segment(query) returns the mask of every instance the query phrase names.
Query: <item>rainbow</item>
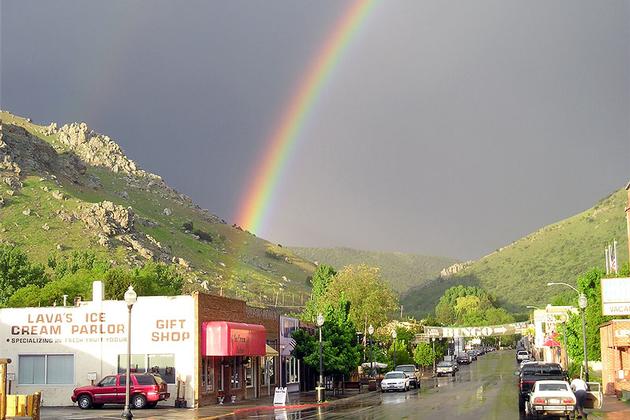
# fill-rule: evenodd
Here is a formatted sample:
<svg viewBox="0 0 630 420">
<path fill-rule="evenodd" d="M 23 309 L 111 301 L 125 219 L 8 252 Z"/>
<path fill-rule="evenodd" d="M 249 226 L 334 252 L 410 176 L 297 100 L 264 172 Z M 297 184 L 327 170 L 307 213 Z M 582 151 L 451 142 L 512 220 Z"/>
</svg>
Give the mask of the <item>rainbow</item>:
<svg viewBox="0 0 630 420">
<path fill-rule="evenodd" d="M 238 225 L 254 233 L 258 233 L 267 217 L 280 179 L 291 155 L 296 146 L 299 136 L 323 89 L 348 46 L 363 25 L 377 0 L 358 0 L 353 2 L 342 16 L 309 67 L 305 77 L 301 80 L 295 93 L 292 97 L 267 143 L 266 152 L 254 171 L 247 189 L 241 200 L 235 220 Z"/>
</svg>

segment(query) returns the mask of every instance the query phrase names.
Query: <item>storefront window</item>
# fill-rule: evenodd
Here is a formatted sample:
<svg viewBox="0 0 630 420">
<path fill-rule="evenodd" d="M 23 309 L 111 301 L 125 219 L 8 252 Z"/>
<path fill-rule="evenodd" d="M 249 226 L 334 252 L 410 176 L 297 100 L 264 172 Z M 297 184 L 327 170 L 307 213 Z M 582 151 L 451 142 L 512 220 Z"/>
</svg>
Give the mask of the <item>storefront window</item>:
<svg viewBox="0 0 630 420">
<path fill-rule="evenodd" d="M 287 384 L 295 383 L 299 383 L 299 361 L 294 357 L 290 356 L 285 359 L 285 379 Z"/>
<path fill-rule="evenodd" d="M 210 357 L 203 357 L 202 360 L 202 388 L 207 392 L 214 392 L 214 358 Z"/>
<path fill-rule="evenodd" d="M 275 378 L 275 358 L 270 356 L 266 357 L 261 357 L 260 369 L 261 381 L 263 385 L 269 385 L 267 384 L 273 385 L 276 383 Z M 269 382 L 266 381 L 269 380 Z"/>
<path fill-rule="evenodd" d="M 245 374 L 246 388 L 250 388 L 254 386 L 254 362 L 253 358 L 250 357 L 246 359 L 245 368 Z"/>
<path fill-rule="evenodd" d="M 131 354 L 131 373 L 146 373 L 146 355 L 142 354 Z M 127 354 L 122 354 L 118 356 L 118 373 L 121 374 L 126 373 L 127 365 Z"/>
<path fill-rule="evenodd" d="M 175 358 L 173 354 L 149 354 L 148 359 L 149 373 L 155 374 L 159 374 L 162 378 L 167 384 L 176 384 L 176 374 L 174 364 L 175 366 L 174 358 Z"/>
<path fill-rule="evenodd" d="M 231 371 L 231 389 L 240 389 L 241 387 L 240 369 L 241 365 L 241 357 L 233 357 L 230 363 Z"/>
<path fill-rule="evenodd" d="M 23 385 L 34 384 L 74 384 L 74 355 L 19 355 L 18 360 L 18 383 Z"/>
</svg>

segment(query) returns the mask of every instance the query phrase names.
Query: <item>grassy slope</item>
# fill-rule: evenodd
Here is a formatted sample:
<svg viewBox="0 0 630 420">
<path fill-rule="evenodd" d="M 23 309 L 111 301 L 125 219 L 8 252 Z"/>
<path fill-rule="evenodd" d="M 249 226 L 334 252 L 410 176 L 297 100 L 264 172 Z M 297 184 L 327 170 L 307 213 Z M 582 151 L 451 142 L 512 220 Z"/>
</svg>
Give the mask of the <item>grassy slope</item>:
<svg viewBox="0 0 630 420">
<path fill-rule="evenodd" d="M 207 222 L 199 210 L 162 197 L 153 191 L 130 187 L 123 176 L 102 168 L 88 167 L 88 173 L 95 175 L 101 180 L 102 188 L 94 189 L 78 185 L 59 177 L 60 186 L 49 180 L 40 180 L 41 174 L 22 174 L 23 188 L 13 197 L 7 197 L 7 205 L 0 209 L 0 239 L 15 243 L 26 250 L 33 260 L 44 263 L 50 253 L 68 253 L 74 250 L 90 249 L 102 257 L 122 263 L 126 260 L 131 251 L 122 246 L 109 250 L 97 244 L 97 237 L 89 233 L 80 220 L 68 224 L 55 216 L 55 211 L 63 209 L 70 212 L 83 203 L 91 203 L 106 200 L 125 206 L 131 206 L 137 216 L 158 223 L 155 227 L 146 226 L 136 221 L 136 230 L 149 234 L 163 245 L 171 248 L 171 254 L 188 260 L 193 268 L 188 277 L 208 281 L 214 291 L 222 288 L 225 294 L 243 297 L 249 300 L 271 303 L 277 290 L 284 290 L 287 298 L 308 292 L 307 279 L 315 269 L 313 264 L 264 240 L 225 224 Z M 42 127 L 2 111 L 0 117 L 4 123 L 23 126 L 33 135 L 52 144 L 56 136 L 44 136 L 38 130 Z M 210 233 L 214 239 L 212 243 L 203 242 L 184 232 L 181 226 L 186 221 L 193 221 L 194 227 Z M 53 199 L 50 193 L 41 189 L 45 186 L 52 190 L 58 189 L 67 194 L 69 200 L 61 201 Z M 167 207 L 173 211 L 172 216 L 165 216 L 162 210 Z M 30 217 L 21 214 L 27 207 L 32 210 Z M 45 223 L 51 227 L 47 232 L 40 227 Z M 63 244 L 65 250 L 57 251 L 56 244 Z M 128 199 L 121 198 L 122 190 L 128 193 Z"/>
<path fill-rule="evenodd" d="M 380 267 L 383 278 L 390 283 L 393 289 L 402 293 L 406 292 L 409 288 L 420 285 L 437 276 L 442 269 L 453 264 L 458 261 L 452 258 L 428 256 L 389 252 L 377 252 L 357 250 L 348 248 L 297 248 L 290 248 L 294 253 L 312 261 L 328 264 L 338 269 L 347 265 L 364 263 L 373 266 Z"/>
<path fill-rule="evenodd" d="M 621 189 L 599 202 L 592 208 L 574 216 L 547 226 L 477 261 L 450 280 L 435 280 L 424 287 L 411 290 L 403 299 L 405 306 L 418 316 L 431 312 L 435 304 L 443 292 L 450 286 L 458 284 L 477 285 L 493 293 L 504 307 L 514 311 L 522 311 L 526 305 L 543 305 L 549 303 L 553 297 L 565 291 L 563 287 L 547 287 L 546 282 L 565 282 L 575 284 L 577 276 L 592 267 L 597 266 L 604 267 L 604 247 L 614 239 L 618 240 L 618 257 L 621 265 L 627 261 L 627 237 L 625 215 L 627 192 Z"/>
</svg>

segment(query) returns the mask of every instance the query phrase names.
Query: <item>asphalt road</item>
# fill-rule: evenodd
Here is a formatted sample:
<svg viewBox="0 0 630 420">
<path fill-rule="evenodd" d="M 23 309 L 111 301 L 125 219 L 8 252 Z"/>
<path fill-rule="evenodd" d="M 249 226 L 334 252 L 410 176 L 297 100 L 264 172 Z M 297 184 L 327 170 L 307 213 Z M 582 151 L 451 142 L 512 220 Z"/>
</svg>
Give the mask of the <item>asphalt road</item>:
<svg viewBox="0 0 630 420">
<path fill-rule="evenodd" d="M 420 391 L 413 390 L 402 393 L 370 394 L 364 398 L 359 398 L 325 407 L 295 411 L 275 410 L 271 412 L 249 412 L 236 416 L 230 416 L 224 418 L 283 420 L 288 419 L 391 419 L 519 419 L 516 379 L 514 372 L 517 368 L 512 350 L 486 354 L 471 364 L 462 366 L 454 378 L 450 377 L 435 378 L 424 382 Z"/>
</svg>

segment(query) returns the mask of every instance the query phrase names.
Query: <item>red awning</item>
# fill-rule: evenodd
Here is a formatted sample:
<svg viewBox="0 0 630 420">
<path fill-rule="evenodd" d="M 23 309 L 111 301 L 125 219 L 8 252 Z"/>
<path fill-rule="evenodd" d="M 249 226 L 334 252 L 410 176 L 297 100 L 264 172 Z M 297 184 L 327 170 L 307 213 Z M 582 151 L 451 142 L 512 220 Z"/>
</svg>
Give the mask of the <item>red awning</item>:
<svg viewBox="0 0 630 420">
<path fill-rule="evenodd" d="M 543 346 L 548 347 L 561 347 L 561 346 L 559 342 L 552 338 L 549 338 L 544 342 Z"/>
<path fill-rule="evenodd" d="M 240 323 L 221 321 L 214 321 L 202 323 L 201 346 L 201 354 L 204 356 L 264 356 L 266 353 L 266 329 L 261 325 Z"/>
</svg>

